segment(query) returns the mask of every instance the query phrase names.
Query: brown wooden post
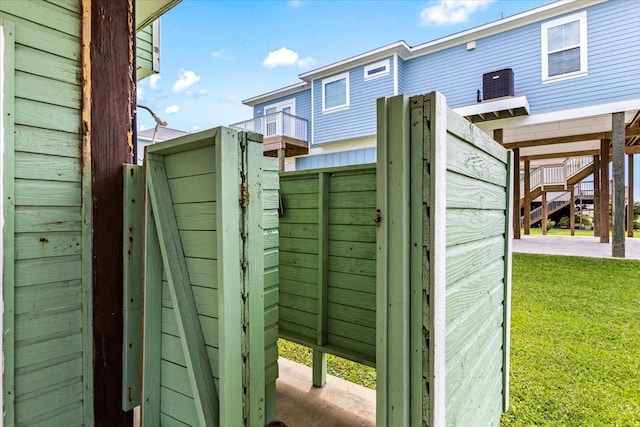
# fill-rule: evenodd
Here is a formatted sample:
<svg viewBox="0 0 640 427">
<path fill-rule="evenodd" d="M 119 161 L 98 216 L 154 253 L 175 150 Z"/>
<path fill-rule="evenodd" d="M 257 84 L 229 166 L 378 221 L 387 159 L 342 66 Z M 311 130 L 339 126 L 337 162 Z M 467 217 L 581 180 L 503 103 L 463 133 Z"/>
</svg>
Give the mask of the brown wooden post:
<svg viewBox="0 0 640 427">
<path fill-rule="evenodd" d="M 634 171 L 634 154 L 630 153 L 628 156 L 628 211 L 627 215 L 628 223 L 627 227 L 628 237 L 634 237 L 634 206 L 635 202 L 634 197 L 634 180 L 635 176 Z"/>
<path fill-rule="evenodd" d="M 512 216 L 513 228 L 513 239 L 520 239 L 521 232 L 520 231 L 520 169 L 519 148 L 516 147 L 512 149 L 514 154 L 513 161 L 513 201 L 514 199 Z M 493 137 L 496 142 L 503 144 L 503 129 L 494 129 L 493 133 Z"/>
<path fill-rule="evenodd" d="M 529 236 L 530 232 L 530 217 L 531 203 L 531 199 L 530 166 L 530 161 L 525 159 L 524 166 L 524 205 L 523 209 L 524 211 L 524 234 Z"/>
<path fill-rule="evenodd" d="M 544 191 L 542 191 L 542 215 L 541 222 L 542 234 L 545 235 L 547 234 L 547 224 L 548 220 L 547 215 L 548 217 L 547 210 L 547 193 Z"/>
<path fill-rule="evenodd" d="M 621 258 L 625 257 L 625 188 L 625 166 L 624 162 L 625 150 L 625 133 L 624 112 L 612 113 L 612 135 L 613 167 L 613 207 L 612 211 L 613 223 L 612 256 Z"/>
<path fill-rule="evenodd" d="M 135 47 L 134 0 L 83 0 L 91 3 L 91 85 L 92 96 L 91 115 L 92 129 L 91 144 L 93 248 L 93 306 L 94 408 L 95 426 L 131 426 L 133 421 L 132 411 L 123 412 L 121 408 L 122 396 L 122 373 L 123 317 L 122 306 L 123 290 L 122 286 L 123 272 L 123 184 L 122 163 L 132 163 L 132 149 L 135 138 L 134 112 L 136 95 L 135 84 Z"/>
<path fill-rule="evenodd" d="M 284 172 L 285 168 L 285 148 L 280 148 L 277 150 L 278 156 L 279 172 Z"/>
<path fill-rule="evenodd" d="M 575 186 L 571 186 L 570 191 L 570 204 L 569 206 L 570 210 L 569 214 L 570 222 L 570 234 L 571 236 L 575 236 Z"/>
<path fill-rule="evenodd" d="M 594 166 L 593 170 L 594 182 L 594 194 L 593 198 L 594 206 L 594 222 L 593 226 L 594 236 L 600 236 L 600 196 L 601 185 L 600 184 L 600 155 L 594 155 Z"/>
<path fill-rule="evenodd" d="M 610 198 L 609 189 L 609 139 L 601 139 L 600 184 L 601 189 L 600 194 L 600 225 L 599 229 L 600 233 L 600 243 L 609 243 L 609 226 L 610 222 L 609 211 Z"/>
</svg>

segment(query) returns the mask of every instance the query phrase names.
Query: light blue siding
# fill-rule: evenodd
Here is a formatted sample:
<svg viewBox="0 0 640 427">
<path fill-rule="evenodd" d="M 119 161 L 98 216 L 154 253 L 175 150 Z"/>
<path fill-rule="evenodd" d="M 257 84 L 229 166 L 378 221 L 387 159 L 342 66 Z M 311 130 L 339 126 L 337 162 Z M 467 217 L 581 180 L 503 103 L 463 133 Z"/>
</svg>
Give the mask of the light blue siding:
<svg viewBox="0 0 640 427">
<path fill-rule="evenodd" d="M 398 58 L 398 62 L 397 66 L 398 70 L 398 94 L 405 94 L 406 92 L 405 88 L 406 86 L 406 61 L 405 61 L 399 57 Z"/>
<path fill-rule="evenodd" d="M 640 94 L 640 1 L 612 1 L 587 8 L 588 68 L 588 74 L 584 76 L 542 84 L 541 46 L 541 21 L 529 25 L 477 40 L 477 48 L 468 52 L 464 44 L 408 61 L 405 68 L 406 91 L 409 95 L 435 90 L 441 91 L 447 97 L 449 104 L 455 107 L 476 102 L 476 91 L 482 88 L 482 73 L 507 68 L 514 69 L 515 94 L 526 94 L 531 106 L 531 114 L 537 114 L 637 98 Z M 612 50 L 612 43 L 617 44 Z"/>
<path fill-rule="evenodd" d="M 296 158 L 296 170 L 316 169 L 321 168 L 343 166 L 360 164 L 375 163 L 377 159 L 376 154 L 376 148 L 367 148 L 327 154 L 315 155 Z"/>
<path fill-rule="evenodd" d="M 390 73 L 385 76 L 366 81 L 364 79 L 364 65 L 349 70 L 350 107 L 346 109 L 322 114 L 322 79 L 313 80 L 314 124 L 314 132 L 313 145 L 376 134 L 376 98 L 393 96 L 393 84 L 394 64 L 393 57 L 389 57 Z M 370 61 L 372 63 L 382 60 L 378 59 Z"/>
<path fill-rule="evenodd" d="M 307 89 L 291 95 L 286 96 L 255 105 L 253 111 L 254 118 L 259 117 L 264 115 L 264 107 L 270 105 L 293 99 L 295 99 L 295 111 L 294 115 L 308 121 L 307 132 L 308 134 L 307 141 L 311 141 L 311 90 Z"/>
</svg>

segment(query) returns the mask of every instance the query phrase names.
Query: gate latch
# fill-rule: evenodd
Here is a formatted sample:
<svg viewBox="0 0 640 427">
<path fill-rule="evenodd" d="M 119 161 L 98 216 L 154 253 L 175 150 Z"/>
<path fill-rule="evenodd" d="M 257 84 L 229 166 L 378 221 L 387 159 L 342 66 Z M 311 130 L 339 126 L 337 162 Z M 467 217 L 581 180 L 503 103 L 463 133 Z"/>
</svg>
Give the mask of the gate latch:
<svg viewBox="0 0 640 427">
<path fill-rule="evenodd" d="M 376 214 L 374 218 L 374 220 L 376 227 L 380 227 L 381 225 L 382 218 L 380 209 L 376 209 Z"/>
</svg>

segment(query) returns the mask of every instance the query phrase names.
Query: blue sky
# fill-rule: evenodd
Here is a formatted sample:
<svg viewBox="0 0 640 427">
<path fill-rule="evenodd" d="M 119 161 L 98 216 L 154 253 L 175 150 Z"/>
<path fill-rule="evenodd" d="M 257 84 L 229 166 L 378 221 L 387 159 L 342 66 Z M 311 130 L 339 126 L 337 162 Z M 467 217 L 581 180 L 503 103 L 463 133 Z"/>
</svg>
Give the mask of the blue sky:
<svg viewBox="0 0 640 427">
<path fill-rule="evenodd" d="M 139 83 L 138 102 L 150 107 L 173 128 L 188 131 L 195 131 L 245 120 L 252 116 L 252 110 L 240 101 L 298 82 L 299 74 L 399 40 L 416 45 L 506 17 L 551 2 L 547 0 L 477 0 L 347 1 L 332 0 L 254 1 L 184 0 L 162 18 L 161 47 L 161 73 Z M 137 120 L 140 129 L 151 127 L 155 124 L 149 115 L 141 110 Z"/>
</svg>

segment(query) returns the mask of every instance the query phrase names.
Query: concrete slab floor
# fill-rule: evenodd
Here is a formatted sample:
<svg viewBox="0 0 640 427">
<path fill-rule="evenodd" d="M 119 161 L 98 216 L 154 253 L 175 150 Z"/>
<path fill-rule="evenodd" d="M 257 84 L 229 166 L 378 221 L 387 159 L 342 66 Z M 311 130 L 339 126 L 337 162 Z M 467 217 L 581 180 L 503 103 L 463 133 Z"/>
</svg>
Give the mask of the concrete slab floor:
<svg viewBox="0 0 640 427">
<path fill-rule="evenodd" d="M 287 427 L 374 427 L 376 423 L 376 391 L 357 385 L 327 374 L 327 384 L 322 388 L 312 387 L 312 370 L 308 367 L 285 359 L 279 358 L 279 377 L 276 384 L 277 392 L 277 414 L 276 419 L 285 423 Z"/>
<path fill-rule="evenodd" d="M 513 252 L 538 254 L 561 255 L 577 256 L 601 258 L 612 258 L 612 247 L 611 243 L 606 244 L 600 243 L 600 237 L 570 236 L 551 236 L 529 235 L 522 235 L 520 239 L 513 239 Z M 640 260 L 640 238 L 634 237 L 625 239 L 625 259 L 631 259 Z"/>
</svg>

